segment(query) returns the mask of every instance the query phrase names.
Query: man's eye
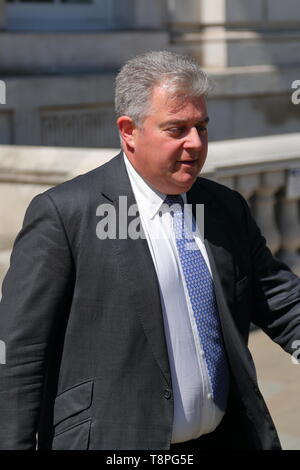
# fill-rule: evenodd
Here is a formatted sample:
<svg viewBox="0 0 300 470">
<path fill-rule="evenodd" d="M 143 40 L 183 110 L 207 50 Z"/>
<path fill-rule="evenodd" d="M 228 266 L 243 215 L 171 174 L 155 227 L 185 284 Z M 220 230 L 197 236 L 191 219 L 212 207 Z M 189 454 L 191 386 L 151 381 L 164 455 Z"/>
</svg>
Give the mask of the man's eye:
<svg viewBox="0 0 300 470">
<path fill-rule="evenodd" d="M 188 132 L 187 128 L 183 127 L 173 127 L 175 128 L 171 128 L 167 129 L 167 132 L 171 135 L 175 137 L 179 137 L 183 136 L 185 132 Z M 195 126 L 199 135 L 206 135 L 207 131 L 207 127 L 198 125 L 200 126 Z"/>
<path fill-rule="evenodd" d="M 181 127 L 176 127 L 178 128 L 172 128 L 168 129 L 168 132 L 173 135 L 181 135 L 185 130 L 185 129 Z"/>
<path fill-rule="evenodd" d="M 197 130 L 200 135 L 205 135 L 207 132 L 207 127 L 201 126 L 197 126 Z"/>
</svg>

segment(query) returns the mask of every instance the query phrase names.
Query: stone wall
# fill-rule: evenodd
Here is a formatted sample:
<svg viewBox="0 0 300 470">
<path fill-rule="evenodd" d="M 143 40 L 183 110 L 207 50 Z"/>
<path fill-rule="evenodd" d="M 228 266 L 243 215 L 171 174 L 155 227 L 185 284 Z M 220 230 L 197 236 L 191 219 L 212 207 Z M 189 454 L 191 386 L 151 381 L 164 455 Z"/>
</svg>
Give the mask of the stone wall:
<svg viewBox="0 0 300 470">
<path fill-rule="evenodd" d="M 216 0 L 212 2 L 205 0 L 172 0 L 172 23 L 173 39 L 176 43 L 187 45 L 194 53 L 205 67 L 227 67 L 272 64 L 280 65 L 293 63 L 299 60 L 297 51 L 300 35 L 300 13 L 298 0 L 288 0 L 284 2 L 277 0 Z"/>
<path fill-rule="evenodd" d="M 127 30 L 80 32 L 29 32 L 0 31 L 0 78 L 7 82 L 7 105 L 0 105 L 0 144 L 65 146 L 114 147 L 118 142 L 113 116 L 114 79 L 117 71 L 130 56 L 149 50 L 166 49 L 190 54 L 197 58 L 217 84 L 210 100 L 210 112 L 213 117 L 210 128 L 210 137 L 212 141 L 296 132 L 300 129 L 300 108 L 291 103 L 292 82 L 300 78 L 300 63 L 298 51 L 300 24 L 300 11 L 297 0 L 287 0 L 283 3 L 276 0 L 181 0 L 156 1 L 136 0 L 122 0 L 122 8 L 118 9 L 117 23 Z M 6 23 L 3 11 L 4 0 L 0 0 L 0 26 Z"/>
<path fill-rule="evenodd" d="M 104 74 L 83 74 L 70 76 L 10 77 L 6 79 L 7 97 L 7 104 L 0 106 L 0 143 L 5 144 L 65 146 L 108 147 L 118 146 L 118 137 L 115 124 L 113 104 L 114 96 L 114 72 Z M 216 141 L 225 139 L 242 138 L 296 132 L 300 129 L 300 106 L 291 102 L 292 91 L 291 85 L 296 76 L 300 77 L 300 66 L 286 67 L 282 70 L 272 66 L 257 66 L 240 69 L 230 68 L 220 71 L 211 71 L 210 75 L 215 83 L 215 87 L 209 99 L 209 113 L 212 119 L 209 127 L 210 141 Z"/>
</svg>

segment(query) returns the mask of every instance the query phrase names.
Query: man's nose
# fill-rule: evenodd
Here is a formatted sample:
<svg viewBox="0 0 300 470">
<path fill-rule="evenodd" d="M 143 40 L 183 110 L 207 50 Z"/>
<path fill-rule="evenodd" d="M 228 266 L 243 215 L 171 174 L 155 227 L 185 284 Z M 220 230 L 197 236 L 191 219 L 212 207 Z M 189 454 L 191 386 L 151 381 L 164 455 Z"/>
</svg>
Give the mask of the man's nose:
<svg viewBox="0 0 300 470">
<path fill-rule="evenodd" d="M 196 127 L 192 127 L 186 137 L 184 148 L 192 148 L 195 150 L 201 150 L 203 146 L 203 144 L 201 136 L 198 131 Z"/>
</svg>

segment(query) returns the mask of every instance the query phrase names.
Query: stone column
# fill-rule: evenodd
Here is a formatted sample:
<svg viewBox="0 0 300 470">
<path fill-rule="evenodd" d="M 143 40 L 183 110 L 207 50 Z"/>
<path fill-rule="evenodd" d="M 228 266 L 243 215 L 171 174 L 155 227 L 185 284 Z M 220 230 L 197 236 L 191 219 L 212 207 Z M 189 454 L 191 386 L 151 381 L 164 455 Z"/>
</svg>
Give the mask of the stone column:
<svg viewBox="0 0 300 470">
<path fill-rule="evenodd" d="M 215 180 L 231 189 L 236 189 L 235 186 L 235 177 L 233 176 L 221 176 L 217 174 L 217 178 L 213 178 L 210 176 L 207 177 Z"/>
<path fill-rule="evenodd" d="M 300 20 L 299 0 L 289 0 L 283 3 L 282 0 L 192 0 L 169 0 L 169 8 L 175 44 L 188 48 L 189 52 L 196 56 L 204 67 L 224 67 L 274 64 L 278 65 L 290 63 L 297 55 L 300 34 L 295 25 Z"/>
<path fill-rule="evenodd" d="M 260 184 L 256 191 L 256 195 L 253 207 L 253 214 L 259 227 L 267 241 L 267 243 L 272 253 L 275 254 L 279 249 L 281 245 L 281 236 L 276 223 L 275 216 L 275 194 L 284 186 L 284 172 L 278 172 L 262 173 Z"/>
<path fill-rule="evenodd" d="M 5 6 L 6 8 L 6 0 L 0 0 L 0 31 L 4 29 L 5 29 L 6 23 Z"/>
<path fill-rule="evenodd" d="M 250 199 L 259 185 L 259 175 L 258 173 L 255 173 L 251 174 L 246 174 L 237 176 L 237 179 L 236 190 L 241 193 L 248 203 L 250 206 Z"/>
</svg>

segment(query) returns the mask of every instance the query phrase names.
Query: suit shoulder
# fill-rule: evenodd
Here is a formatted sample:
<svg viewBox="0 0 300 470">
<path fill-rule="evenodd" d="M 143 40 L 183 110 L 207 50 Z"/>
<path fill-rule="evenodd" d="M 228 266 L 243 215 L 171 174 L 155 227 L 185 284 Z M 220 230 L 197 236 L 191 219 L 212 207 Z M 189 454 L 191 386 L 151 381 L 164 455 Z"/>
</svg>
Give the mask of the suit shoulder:
<svg viewBox="0 0 300 470">
<path fill-rule="evenodd" d="M 93 189 L 100 190 L 103 182 L 107 179 L 113 170 L 114 167 L 119 156 L 116 156 L 106 163 L 100 166 L 81 175 L 79 175 L 47 190 L 45 193 L 46 194 L 53 198 L 64 198 L 69 196 L 76 197 L 76 194 L 80 194 L 82 197 L 86 193 L 91 193 Z"/>
<path fill-rule="evenodd" d="M 54 206 L 61 216 L 65 216 L 67 219 L 81 213 L 90 207 L 94 207 L 94 203 L 101 193 L 106 183 L 111 181 L 112 176 L 120 163 L 120 155 L 118 155 L 106 163 L 98 167 L 55 186 L 35 196 L 31 202 L 27 210 L 34 211 L 47 210 L 47 199 L 51 206 Z"/>
<path fill-rule="evenodd" d="M 219 209 L 231 219 L 239 222 L 244 219 L 245 214 L 249 212 L 249 208 L 247 202 L 240 193 L 224 185 L 206 178 L 199 177 L 194 185 L 195 197 L 197 198 L 199 193 L 201 199 L 204 195 L 204 200 L 211 203 L 211 207 L 215 207 L 218 211 Z"/>
<path fill-rule="evenodd" d="M 243 198 L 237 191 L 230 188 L 220 183 L 203 177 L 198 177 L 196 183 L 197 187 L 200 188 L 200 187 L 208 193 L 211 197 L 224 199 L 224 202 L 233 200 L 237 201 L 241 201 Z"/>
</svg>

